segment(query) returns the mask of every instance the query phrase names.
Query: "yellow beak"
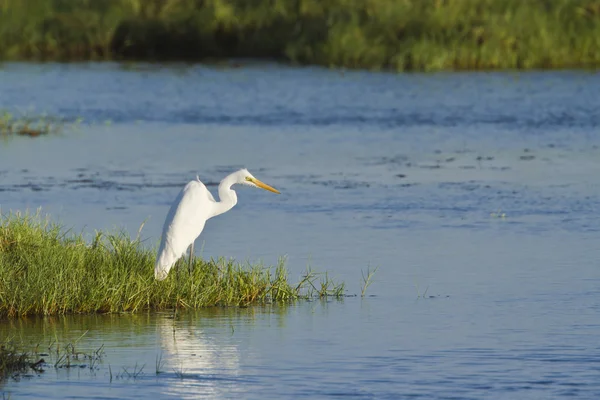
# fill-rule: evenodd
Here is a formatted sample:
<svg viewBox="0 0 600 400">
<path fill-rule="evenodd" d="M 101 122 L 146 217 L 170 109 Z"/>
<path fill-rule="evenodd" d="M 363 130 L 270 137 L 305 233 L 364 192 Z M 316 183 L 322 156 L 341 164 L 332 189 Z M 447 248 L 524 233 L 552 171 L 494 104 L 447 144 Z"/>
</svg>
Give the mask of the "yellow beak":
<svg viewBox="0 0 600 400">
<path fill-rule="evenodd" d="M 255 178 L 252 178 L 249 180 L 257 186 L 265 190 L 275 193 L 280 194 L 280 192 L 276 189 L 266 184 Z"/>
</svg>

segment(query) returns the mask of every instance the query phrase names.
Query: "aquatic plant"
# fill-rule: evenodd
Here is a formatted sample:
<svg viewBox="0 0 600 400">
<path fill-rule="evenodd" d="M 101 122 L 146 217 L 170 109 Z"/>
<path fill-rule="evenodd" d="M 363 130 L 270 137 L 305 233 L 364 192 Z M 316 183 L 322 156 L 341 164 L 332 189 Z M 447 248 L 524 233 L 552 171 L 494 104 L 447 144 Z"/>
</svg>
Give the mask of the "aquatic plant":
<svg viewBox="0 0 600 400">
<path fill-rule="evenodd" d="M 48 134 L 61 132 L 66 122 L 58 118 L 42 114 L 38 115 L 30 114 L 23 114 L 19 116 L 16 116 L 9 112 L 0 110 L 0 137 L 19 136 L 24 136 L 35 137 Z"/>
<path fill-rule="evenodd" d="M 185 267 L 175 268 L 165 281 L 156 281 L 153 270 L 156 253 L 154 249 L 144 247 L 140 238 L 132 239 L 124 233 L 107 234 L 99 231 L 89 244 L 82 235 L 72 234 L 61 226 L 39 215 L 12 213 L 1 216 L 0 225 L 0 317 L 78 313 L 109 313 L 188 308 L 222 305 L 248 305 L 253 303 L 282 302 L 314 297 L 343 296 L 344 286 L 309 270 L 297 285 L 290 284 L 283 260 L 277 266 L 245 265 L 224 259 L 214 260 L 195 259 L 192 273 Z"/>
<path fill-rule="evenodd" d="M 81 351 L 75 348 L 79 341 L 87 332 L 87 331 L 76 340 L 62 345 L 56 341 L 52 341 L 47 347 L 41 348 L 39 344 L 29 351 L 25 350 L 28 347 L 22 343 L 16 343 L 9 338 L 4 339 L 4 344 L 0 345 L 0 381 L 10 376 L 15 379 L 32 372 L 37 373 L 44 372 L 48 367 L 52 367 L 56 369 L 71 368 L 87 368 L 92 371 L 98 369 L 98 364 L 101 360 L 104 354 L 104 345 L 92 351 Z"/>
<path fill-rule="evenodd" d="M 28 372 L 32 367 L 36 368 L 36 363 L 32 362 L 31 354 L 19 350 L 14 346 L 9 343 L 0 345 L 0 381 L 11 375 Z"/>
<path fill-rule="evenodd" d="M 377 267 L 373 270 L 371 270 L 369 266 L 367 269 L 366 275 L 365 272 L 361 271 L 362 276 L 362 280 L 361 297 L 365 297 L 367 288 L 373 283 L 373 278 L 378 269 L 378 267 Z"/>
<path fill-rule="evenodd" d="M 398 70 L 482 69 L 497 68 L 549 68 L 597 66 L 600 62 L 600 2 L 596 0 L 460 0 L 328 0 L 115 0 L 93 1 L 37 0 L 2 0 L 0 4 L 0 59 L 76 60 L 80 59 L 199 60 L 214 58 L 243 57 L 277 59 L 296 63 L 357 68 L 386 68 Z"/>
</svg>

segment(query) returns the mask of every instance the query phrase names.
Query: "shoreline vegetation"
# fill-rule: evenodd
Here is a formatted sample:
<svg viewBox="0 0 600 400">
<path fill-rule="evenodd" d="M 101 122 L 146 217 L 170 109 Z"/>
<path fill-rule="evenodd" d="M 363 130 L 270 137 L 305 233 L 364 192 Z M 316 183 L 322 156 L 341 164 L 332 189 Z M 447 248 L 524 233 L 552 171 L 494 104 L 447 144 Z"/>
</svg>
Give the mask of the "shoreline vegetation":
<svg viewBox="0 0 600 400">
<path fill-rule="evenodd" d="M 508 69 L 590 68 L 600 66 L 600 0 L 456 0 L 171 0 L 26 0 L 0 0 L 0 60 L 58 61 L 107 60 L 155 61 L 201 61 L 227 59 L 263 59 L 303 65 L 405 71 Z"/>
<path fill-rule="evenodd" d="M 190 309 L 213 306 L 244 306 L 274 302 L 284 303 L 304 299 L 344 296 L 344 283 L 336 284 L 326 275 L 308 270 L 297 284 L 290 283 L 282 260 L 276 267 L 265 267 L 261 265 L 244 265 L 223 259 L 207 261 L 195 258 L 193 272 L 189 272 L 186 260 L 181 259 L 165 281 L 155 281 L 153 268 L 156 255 L 155 249 L 145 248 L 139 237 L 134 240 L 124 233 L 112 234 L 97 232 L 90 244 L 80 235 L 73 234 L 38 214 L 32 215 L 16 213 L 1 215 L 0 226 L 0 318 L 34 315 L 57 315 L 87 313 L 111 313 Z"/>
</svg>

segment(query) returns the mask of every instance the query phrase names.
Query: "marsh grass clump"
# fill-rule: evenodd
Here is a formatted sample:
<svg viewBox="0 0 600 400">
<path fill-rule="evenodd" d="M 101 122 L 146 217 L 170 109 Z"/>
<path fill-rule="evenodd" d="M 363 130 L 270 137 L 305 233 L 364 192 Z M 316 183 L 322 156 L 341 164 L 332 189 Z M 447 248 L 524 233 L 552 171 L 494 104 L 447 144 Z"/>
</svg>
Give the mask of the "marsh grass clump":
<svg viewBox="0 0 600 400">
<path fill-rule="evenodd" d="M 104 345 L 92 351 L 82 351 L 78 346 L 78 342 L 85 334 L 75 341 L 67 343 L 63 345 L 56 341 L 52 341 L 47 348 L 42 347 L 39 343 L 30 350 L 26 351 L 27 346 L 23 344 L 18 344 L 7 338 L 4 343 L 0 345 L 0 382 L 8 377 L 15 379 L 25 376 L 30 376 L 31 373 L 39 374 L 50 368 L 58 369 L 79 368 L 86 368 L 93 372 L 98 369 L 104 355 Z"/>
<path fill-rule="evenodd" d="M 222 259 L 206 261 L 196 258 L 191 273 L 182 259 L 164 281 L 155 281 L 153 269 L 156 251 L 144 247 L 139 237 L 134 240 L 124 233 L 108 234 L 98 232 L 90 244 L 81 235 L 73 234 L 37 214 L 16 214 L 3 215 L 0 224 L 0 317 L 81 313 L 111 313 L 213 306 L 244 305 L 268 302 L 282 302 L 313 297 L 342 296 L 345 285 L 337 285 L 327 277 L 318 282 L 320 275 L 310 271 L 298 285 L 291 285 L 283 262 L 276 266 L 246 265 Z"/>
<path fill-rule="evenodd" d="M 30 370 L 33 364 L 31 360 L 32 358 L 30 354 L 19 350 L 10 343 L 0 344 L 0 382 L 7 377 L 12 375 L 26 373 Z"/>
<path fill-rule="evenodd" d="M 35 137 L 50 134 L 55 134 L 61 132 L 65 125 L 65 123 L 62 119 L 45 115 L 34 115 L 24 114 L 20 116 L 15 116 L 11 113 L 7 111 L 0 111 L 0 137 L 21 136 Z"/>
<path fill-rule="evenodd" d="M 188 60 L 240 57 L 276 59 L 295 63 L 356 68 L 411 70 L 592 67 L 600 65 L 600 2 L 596 0 L 459 0 L 254 0 L 114 0 L 92 1 L 44 0 L 5 0 L 0 3 L 0 59 L 71 60 L 89 59 Z"/>
</svg>

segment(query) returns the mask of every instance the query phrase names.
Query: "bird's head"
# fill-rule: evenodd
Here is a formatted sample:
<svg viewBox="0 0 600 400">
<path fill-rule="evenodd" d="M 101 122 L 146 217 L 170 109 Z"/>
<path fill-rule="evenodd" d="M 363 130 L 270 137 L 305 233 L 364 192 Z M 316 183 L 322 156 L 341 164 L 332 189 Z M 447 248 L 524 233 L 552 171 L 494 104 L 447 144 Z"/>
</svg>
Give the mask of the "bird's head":
<svg viewBox="0 0 600 400">
<path fill-rule="evenodd" d="M 264 183 L 258 179 L 253 176 L 247 169 L 242 169 L 237 173 L 239 174 L 238 179 L 238 183 L 250 186 L 261 188 L 270 191 L 274 193 L 281 194 L 278 190 Z"/>
</svg>

